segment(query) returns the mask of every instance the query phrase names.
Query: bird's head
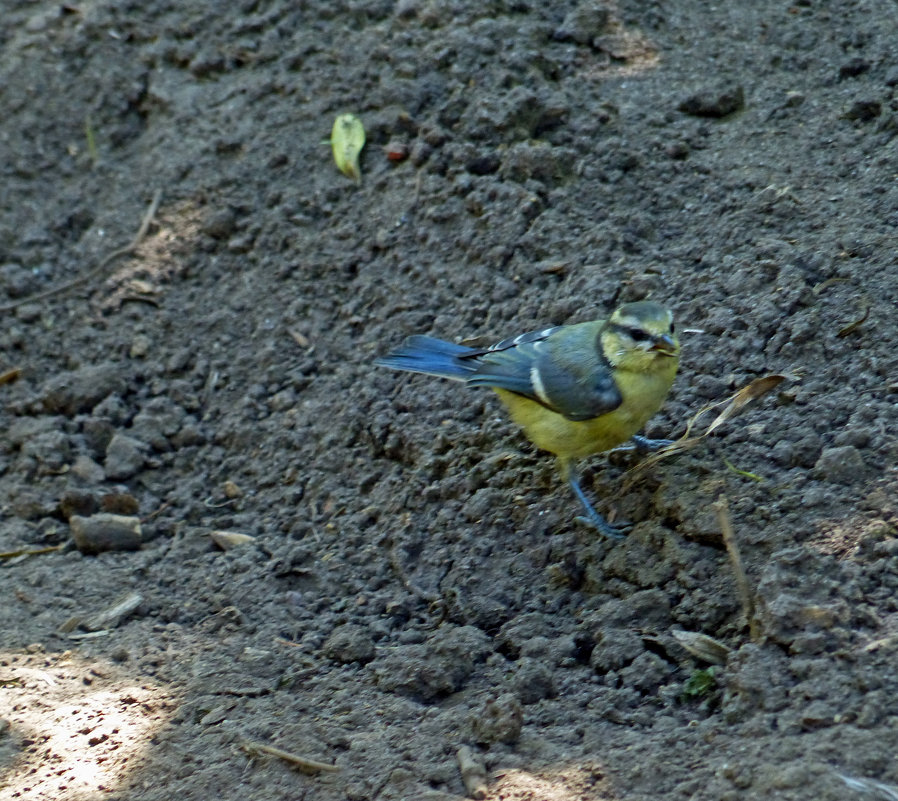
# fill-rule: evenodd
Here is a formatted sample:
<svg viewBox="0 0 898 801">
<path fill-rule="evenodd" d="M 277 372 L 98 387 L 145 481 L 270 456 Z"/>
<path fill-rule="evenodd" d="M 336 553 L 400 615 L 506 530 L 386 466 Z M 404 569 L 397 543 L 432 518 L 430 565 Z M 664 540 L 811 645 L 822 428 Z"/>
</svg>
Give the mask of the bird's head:
<svg viewBox="0 0 898 801">
<path fill-rule="evenodd" d="M 626 370 L 649 371 L 675 366 L 679 351 L 679 344 L 675 332 L 672 313 L 661 305 L 650 301 L 640 301 L 619 306 L 605 323 L 599 335 L 600 346 L 605 357 L 613 367 Z"/>
</svg>

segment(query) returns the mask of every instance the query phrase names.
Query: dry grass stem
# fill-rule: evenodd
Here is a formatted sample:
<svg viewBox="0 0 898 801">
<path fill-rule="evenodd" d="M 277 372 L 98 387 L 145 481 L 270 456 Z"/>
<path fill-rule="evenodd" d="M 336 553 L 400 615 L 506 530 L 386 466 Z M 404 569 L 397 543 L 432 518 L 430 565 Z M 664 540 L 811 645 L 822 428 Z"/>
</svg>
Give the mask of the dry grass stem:
<svg viewBox="0 0 898 801">
<path fill-rule="evenodd" d="M 24 557 L 56 552 L 61 550 L 66 547 L 66 543 L 35 549 L 21 549 L 5 552 L 0 552 L 0 559 L 10 559 L 18 557 Z"/>
<path fill-rule="evenodd" d="M 243 749 L 253 757 L 260 753 L 275 756 L 289 763 L 303 772 L 307 773 L 336 772 L 341 769 L 337 766 L 329 763 L 325 763 L 310 759 L 279 748 L 262 743 L 249 741 L 245 741 L 242 745 Z"/>
<path fill-rule="evenodd" d="M 713 505 L 734 573 L 737 589 L 749 629 L 751 639 L 756 642 L 760 637 L 760 626 L 755 613 L 754 595 L 742 562 L 741 554 L 733 530 L 726 496 L 721 496 Z"/>
<path fill-rule="evenodd" d="M 647 456 L 625 474 L 625 480 L 622 487 L 622 492 L 626 492 L 646 470 L 663 460 L 673 455 L 684 452 L 694 447 L 726 422 L 740 413 L 752 402 L 767 394 L 783 381 L 795 376 L 772 374 L 755 379 L 728 397 L 704 407 L 686 422 L 686 430 L 682 437 L 670 444 Z M 702 433 L 694 436 L 692 432 L 701 418 L 709 412 L 720 407 L 725 407 Z"/>
</svg>

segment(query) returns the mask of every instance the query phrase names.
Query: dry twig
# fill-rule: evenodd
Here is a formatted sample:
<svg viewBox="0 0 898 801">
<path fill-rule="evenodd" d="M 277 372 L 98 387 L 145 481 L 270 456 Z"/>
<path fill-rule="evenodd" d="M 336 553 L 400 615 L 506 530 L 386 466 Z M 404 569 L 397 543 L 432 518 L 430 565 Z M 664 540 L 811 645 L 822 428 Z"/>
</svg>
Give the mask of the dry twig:
<svg viewBox="0 0 898 801">
<path fill-rule="evenodd" d="M 56 287 L 26 297 L 0 307 L 0 313 L 12 311 L 25 304 L 43 300 L 65 292 L 89 281 L 101 274 L 108 265 L 120 257 L 131 254 L 139 245 L 145 237 L 158 209 L 162 194 L 160 190 L 156 190 L 135 236 L 130 243 L 111 252 L 95 267 L 72 280 Z"/>
<path fill-rule="evenodd" d="M 314 760 L 262 743 L 250 741 L 245 741 L 240 745 L 251 757 L 262 753 L 275 756 L 289 763 L 305 773 L 336 772 L 341 769 L 337 766 L 329 763 L 325 763 Z"/>
</svg>

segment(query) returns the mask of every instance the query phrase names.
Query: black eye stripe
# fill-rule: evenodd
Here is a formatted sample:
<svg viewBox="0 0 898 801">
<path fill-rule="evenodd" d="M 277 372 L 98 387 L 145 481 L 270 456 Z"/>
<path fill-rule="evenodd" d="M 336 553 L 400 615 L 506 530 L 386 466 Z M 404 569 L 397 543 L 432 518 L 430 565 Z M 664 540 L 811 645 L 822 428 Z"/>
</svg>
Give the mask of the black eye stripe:
<svg viewBox="0 0 898 801">
<path fill-rule="evenodd" d="M 632 324 L 609 323 L 607 328 L 630 338 L 635 341 L 643 341 L 652 337 L 645 329 Z"/>
<path fill-rule="evenodd" d="M 606 329 L 615 331 L 621 335 L 628 337 L 635 342 L 641 342 L 653 339 L 662 334 L 655 335 L 644 329 L 632 324 L 625 324 L 614 322 L 608 322 Z M 674 331 L 673 323 L 671 321 L 670 328 L 670 335 L 673 335 Z"/>
</svg>

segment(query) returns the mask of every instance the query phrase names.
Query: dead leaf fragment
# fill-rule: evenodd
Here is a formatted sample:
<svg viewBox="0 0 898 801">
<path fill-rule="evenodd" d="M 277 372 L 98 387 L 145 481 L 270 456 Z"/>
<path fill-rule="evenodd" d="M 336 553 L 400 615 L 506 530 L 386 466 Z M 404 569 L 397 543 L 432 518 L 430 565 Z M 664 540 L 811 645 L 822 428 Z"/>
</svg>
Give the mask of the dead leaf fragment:
<svg viewBox="0 0 898 801">
<path fill-rule="evenodd" d="M 671 634 L 678 643 L 693 655 L 702 660 L 711 664 L 724 665 L 732 649 L 723 643 L 705 634 L 680 630 L 671 630 Z"/>
<path fill-rule="evenodd" d="M 682 437 L 648 456 L 627 472 L 627 478 L 621 491 L 626 492 L 644 470 L 675 454 L 684 452 L 698 445 L 701 440 L 713 432 L 727 421 L 736 416 L 750 404 L 772 390 L 786 379 L 796 380 L 796 376 L 772 374 L 754 380 L 729 397 L 703 407 L 686 423 L 686 430 Z M 706 413 L 721 406 L 725 407 L 712 422 L 705 431 L 697 435 L 692 435 L 692 430 Z"/>
<path fill-rule="evenodd" d="M 848 324 L 838 331 L 837 337 L 842 338 L 847 337 L 863 324 L 869 317 L 871 309 L 870 305 L 867 304 L 861 317 Z"/>
<path fill-rule="evenodd" d="M 139 594 L 132 592 L 116 601 L 113 605 L 82 622 L 81 626 L 87 630 L 93 632 L 115 628 L 134 612 L 135 612 L 143 601 L 143 597 Z"/>
<path fill-rule="evenodd" d="M 335 163 L 340 171 L 357 182 L 361 181 L 361 176 L 358 159 L 365 144 L 365 130 L 360 120 L 354 114 L 342 114 L 337 117 L 333 126 L 331 138 L 331 144 Z"/>
<path fill-rule="evenodd" d="M 210 533 L 210 537 L 215 544 L 220 548 L 225 551 L 254 542 L 255 538 L 252 536 L 236 532 L 222 531 L 214 531 Z"/>
<path fill-rule="evenodd" d="M 724 409 L 711 424 L 702 436 L 707 436 L 729 419 L 736 416 L 750 403 L 768 393 L 782 382 L 787 377 L 782 375 L 768 375 L 754 380 L 740 390 L 732 396 Z"/>
<path fill-rule="evenodd" d="M 0 385 L 11 383 L 18 379 L 23 369 L 19 367 L 15 367 L 0 373 Z"/>
<path fill-rule="evenodd" d="M 223 489 L 226 498 L 231 499 L 236 499 L 242 497 L 244 493 L 240 487 L 233 480 L 228 480 L 224 482 Z"/>
</svg>

